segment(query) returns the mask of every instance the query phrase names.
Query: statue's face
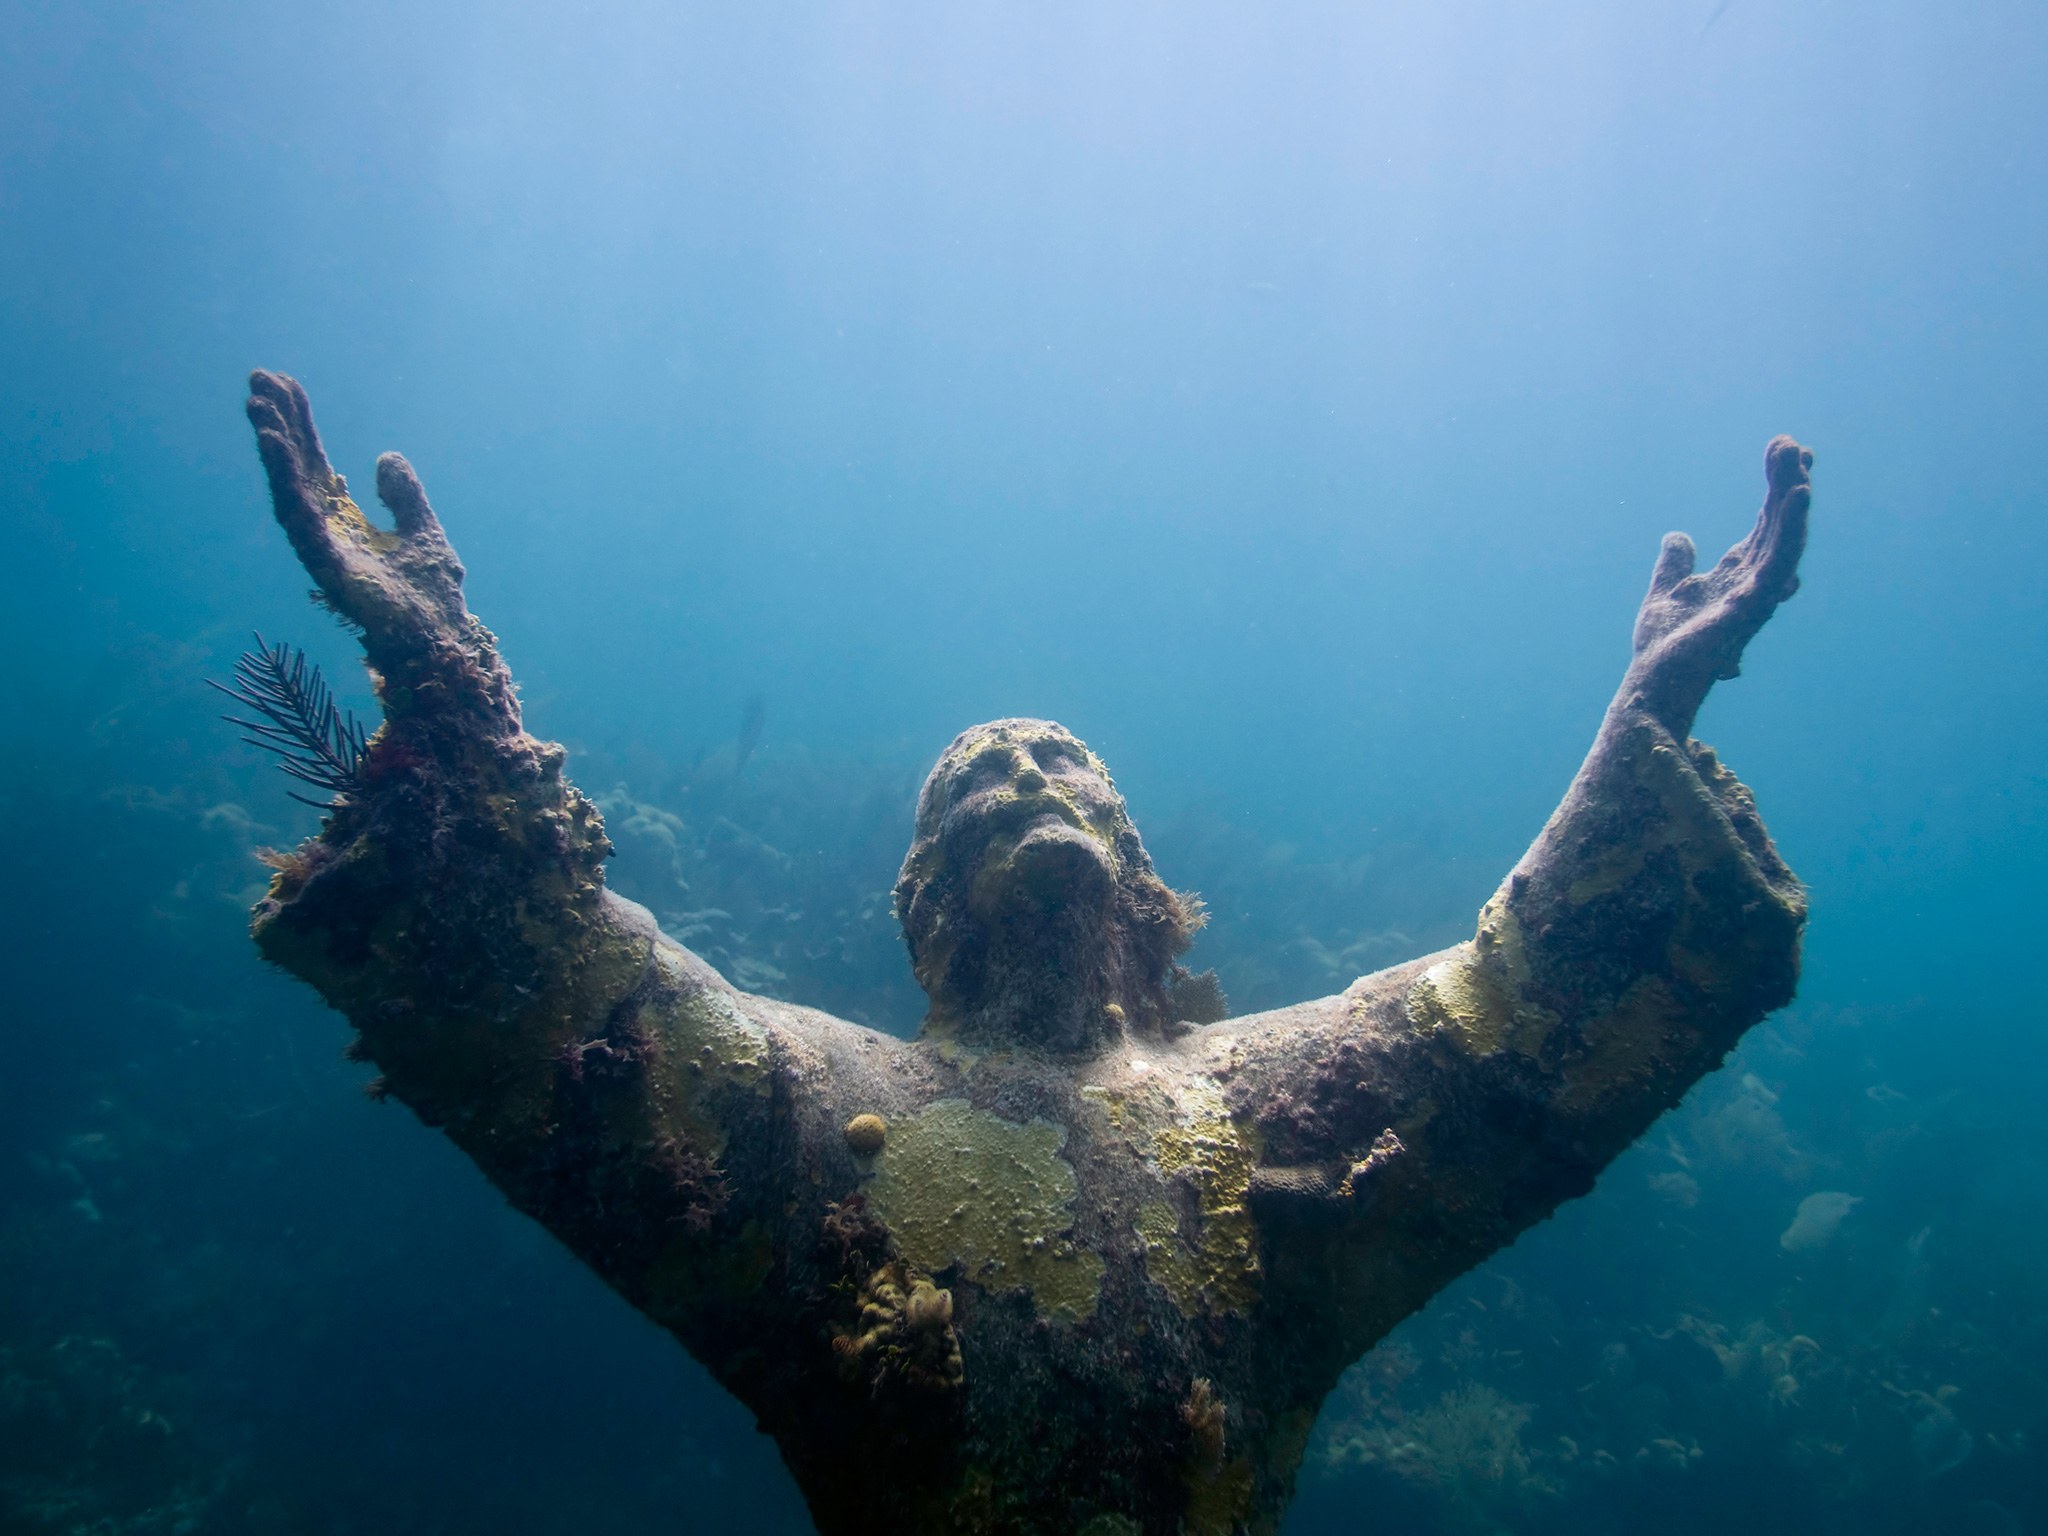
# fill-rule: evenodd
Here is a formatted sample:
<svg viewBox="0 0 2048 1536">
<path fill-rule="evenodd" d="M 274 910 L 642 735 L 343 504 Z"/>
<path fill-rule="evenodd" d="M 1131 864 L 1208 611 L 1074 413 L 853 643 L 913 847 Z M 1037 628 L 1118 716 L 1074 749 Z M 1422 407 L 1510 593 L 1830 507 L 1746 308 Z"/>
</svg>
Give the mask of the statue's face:
<svg viewBox="0 0 2048 1536">
<path fill-rule="evenodd" d="M 918 801 L 914 840 L 895 892 L 916 975 L 933 1001 L 933 1019 L 964 1020 L 990 1037 L 1032 1038 L 1075 1049 L 1121 1031 L 1127 1018 L 1155 1028 L 1166 1023 L 1165 977 L 1199 920 L 1199 910 L 1161 884 L 1119 796 L 1100 760 L 1067 730 L 1046 720 L 1010 719 L 975 727 L 954 740 L 935 766 Z"/>
<path fill-rule="evenodd" d="M 1106 903 L 1120 871 L 1119 838 L 1131 831 L 1128 816 L 1099 759 L 1069 733 L 1048 721 L 1002 721 L 966 734 L 942 759 L 943 784 L 933 784 L 929 811 L 951 856 L 970 865 L 966 902 L 973 913 L 989 918 L 1023 910 L 1098 906 Z"/>
</svg>

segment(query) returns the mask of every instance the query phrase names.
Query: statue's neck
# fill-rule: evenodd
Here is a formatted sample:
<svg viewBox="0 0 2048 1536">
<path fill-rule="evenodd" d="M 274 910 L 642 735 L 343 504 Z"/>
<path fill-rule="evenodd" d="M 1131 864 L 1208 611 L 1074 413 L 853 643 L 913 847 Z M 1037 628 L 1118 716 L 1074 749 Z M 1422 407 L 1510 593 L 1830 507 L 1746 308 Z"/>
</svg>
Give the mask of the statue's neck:
<svg viewBox="0 0 2048 1536">
<path fill-rule="evenodd" d="M 950 1007 L 936 1001 L 925 1020 L 925 1033 L 930 1037 L 954 1039 L 980 1049 L 1032 1049 L 1060 1055 L 1089 1056 L 1114 1047 L 1124 1039 L 1125 1027 L 1121 1006 L 1099 999 L 1092 989 L 1066 988 L 1054 995 L 1004 996 L 977 1008 Z"/>
<path fill-rule="evenodd" d="M 956 957 L 947 974 L 932 991 L 926 1033 L 986 1049 L 1035 1049 L 1063 1055 L 1090 1055 L 1119 1046 L 1129 1034 L 1165 1029 L 1170 1003 L 1163 989 L 1131 975 L 1102 933 L 1050 953 L 1041 945 L 1010 947 L 997 942 Z"/>
</svg>

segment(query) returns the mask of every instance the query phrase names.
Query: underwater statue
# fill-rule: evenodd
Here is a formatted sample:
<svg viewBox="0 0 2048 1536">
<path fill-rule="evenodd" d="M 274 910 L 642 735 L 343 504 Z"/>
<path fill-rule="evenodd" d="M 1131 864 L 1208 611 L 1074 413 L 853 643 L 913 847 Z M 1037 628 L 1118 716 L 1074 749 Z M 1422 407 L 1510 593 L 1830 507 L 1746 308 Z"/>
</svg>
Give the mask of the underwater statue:
<svg viewBox="0 0 2048 1536">
<path fill-rule="evenodd" d="M 464 607 L 461 566 L 407 461 L 387 453 L 375 470 L 390 529 L 369 522 L 323 454 L 304 391 L 290 378 L 257 372 L 248 405 L 279 520 L 325 605 L 358 631 L 385 715 L 315 838 L 283 856 L 252 925 L 262 955 L 310 983 L 351 1022 L 385 1092 L 446 1133 L 499 1189 L 700 1359 L 775 1438 L 823 1533 L 1226 1533 L 1276 1529 L 1319 1406 L 1343 1370 L 1430 1296 L 1573 1197 L 1795 988 L 1806 902 L 1740 782 L 1689 734 L 1700 704 L 1795 585 L 1809 511 L 1809 452 L 1782 436 L 1766 449 L 1767 497 L 1751 534 L 1704 573 L 1684 536 L 1667 536 L 1634 626 L 1633 658 L 1565 800 L 1480 914 L 1471 940 L 1357 980 L 1340 994 L 1259 1015 L 1192 1024 L 1180 954 L 1200 909 L 1161 882 L 1101 761 L 1058 724 L 1013 718 L 968 729 L 947 748 L 923 788 L 895 902 L 930 1009 L 914 1041 L 737 989 L 605 885 L 601 815 L 563 776 L 563 748 L 530 737 L 493 635 Z"/>
</svg>

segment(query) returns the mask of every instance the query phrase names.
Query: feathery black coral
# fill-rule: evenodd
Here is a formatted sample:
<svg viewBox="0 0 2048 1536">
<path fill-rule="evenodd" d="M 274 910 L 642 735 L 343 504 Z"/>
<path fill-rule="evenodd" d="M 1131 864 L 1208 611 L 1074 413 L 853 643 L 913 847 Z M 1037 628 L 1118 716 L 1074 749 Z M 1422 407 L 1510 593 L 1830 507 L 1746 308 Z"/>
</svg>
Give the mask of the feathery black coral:
<svg viewBox="0 0 2048 1536">
<path fill-rule="evenodd" d="M 221 718 L 245 731 L 244 742 L 276 755 L 284 773 L 301 782 L 339 795 L 358 788 L 368 739 L 365 730 L 352 714 L 338 708 L 318 667 L 308 662 L 304 652 L 281 641 L 270 647 L 257 632 L 255 649 L 238 658 L 232 685 L 209 680 L 208 684 L 258 714 L 260 721 L 227 715 Z M 322 808 L 323 803 L 292 792 L 300 802 Z"/>
</svg>

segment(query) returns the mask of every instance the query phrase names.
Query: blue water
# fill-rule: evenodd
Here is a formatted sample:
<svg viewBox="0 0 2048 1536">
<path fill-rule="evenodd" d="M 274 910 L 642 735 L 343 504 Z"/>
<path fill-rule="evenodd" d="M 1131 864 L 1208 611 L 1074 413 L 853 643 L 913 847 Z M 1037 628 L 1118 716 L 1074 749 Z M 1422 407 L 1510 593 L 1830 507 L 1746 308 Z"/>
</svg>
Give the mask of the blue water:
<svg viewBox="0 0 2048 1536">
<path fill-rule="evenodd" d="M 918 1014 L 885 901 L 921 772 L 962 725 L 1005 714 L 1057 717 L 1108 759 L 1167 880 L 1206 892 L 1215 918 L 1196 948 L 1244 1009 L 1295 1000 L 1458 936 L 1567 784 L 1615 681 L 1659 534 L 1682 527 L 1716 550 L 1747 528 L 1768 436 L 1790 431 L 1818 452 L 1807 579 L 1698 726 L 1750 785 L 1813 904 L 1801 997 L 1571 1208 L 1402 1327 L 1330 1402 L 1289 1532 L 2048 1531 L 2048 1053 L 2040 1046 L 2048 472 L 2048 13 L 2016 3 L 1190 5 L 12 4 L 0 53 L 1 844 L 10 856 L 0 987 L 0 1528 L 12 1533 L 807 1530 L 772 1448 L 684 1355 L 518 1217 L 436 1135 L 361 1099 L 338 1018 L 254 958 L 241 915 L 264 873 L 250 855 L 315 827 L 208 695 L 254 628 L 306 645 L 360 710 L 368 691 L 272 522 L 239 401 L 254 365 L 303 379 L 338 467 L 358 480 L 392 446 L 420 469 L 543 733 L 612 810 L 616 879 L 749 983 L 907 1032 Z M 1802 1199 L 1834 1194 L 1825 1240 L 1785 1246 Z M 680 818 L 676 845 L 617 833 L 640 805 Z M 734 740 L 757 697 L 766 729 L 737 773 Z"/>
</svg>

